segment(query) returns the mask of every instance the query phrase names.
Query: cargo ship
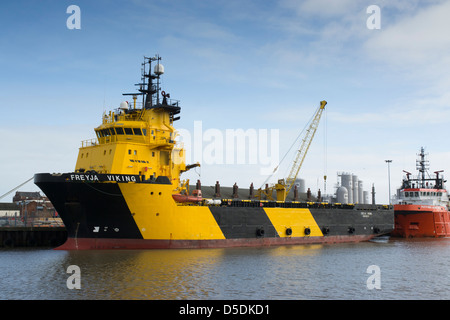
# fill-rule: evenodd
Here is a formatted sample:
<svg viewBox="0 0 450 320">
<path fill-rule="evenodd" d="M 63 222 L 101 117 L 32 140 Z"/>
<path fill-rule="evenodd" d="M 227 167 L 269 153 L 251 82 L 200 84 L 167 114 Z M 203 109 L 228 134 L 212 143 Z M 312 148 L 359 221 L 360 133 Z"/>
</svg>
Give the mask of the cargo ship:
<svg viewBox="0 0 450 320">
<path fill-rule="evenodd" d="M 310 197 L 303 200 L 292 183 L 292 175 L 288 181 L 280 179 L 277 184 L 254 190 L 253 184 L 247 189 L 239 189 L 237 185 L 221 188 L 219 182 L 214 186 L 202 187 L 200 180 L 190 186 L 188 179 L 180 179 L 183 173 L 201 164 L 186 164 L 184 146 L 178 142 L 174 122 L 180 119 L 180 101 L 172 99 L 160 86 L 160 79 L 164 71 L 160 56 L 144 57 L 138 93 L 123 93 L 132 97 L 133 102 L 122 102 L 118 109 L 103 114 L 101 124 L 95 130 L 96 138 L 81 143 L 74 172 L 54 174 L 48 173 L 35 173 L 34 182 L 50 199 L 63 221 L 68 233 L 67 241 L 57 249 L 74 250 L 101 249 L 209 248 L 247 246 L 262 246 L 366 241 L 391 232 L 394 226 L 393 208 L 387 205 L 326 203 Z M 315 129 L 326 102 L 322 100 L 314 121 Z M 314 130 L 308 130 L 309 138 L 302 142 L 310 144 Z M 299 156 L 305 157 L 304 148 L 300 148 Z M 299 172 L 297 165 L 293 177 Z M 143 101 L 136 102 L 140 95 Z"/>
<path fill-rule="evenodd" d="M 448 193 L 444 185 L 445 181 L 441 171 L 435 171 L 433 178 L 428 171 L 429 165 L 423 146 L 416 161 L 417 176 L 413 177 L 411 173 L 404 170 L 406 177 L 403 179 L 401 188 L 397 192 L 397 202 L 394 206 L 395 222 L 395 228 L 391 234 L 394 237 L 403 237 L 407 238 L 422 237 L 446 237 L 450 236 L 450 224 L 449 201 Z"/>
</svg>

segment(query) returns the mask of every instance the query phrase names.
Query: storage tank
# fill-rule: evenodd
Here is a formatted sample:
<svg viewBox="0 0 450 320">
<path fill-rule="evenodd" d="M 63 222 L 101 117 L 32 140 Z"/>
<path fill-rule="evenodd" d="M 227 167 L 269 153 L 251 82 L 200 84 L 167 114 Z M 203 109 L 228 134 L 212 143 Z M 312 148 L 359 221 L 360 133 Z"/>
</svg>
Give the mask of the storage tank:
<svg viewBox="0 0 450 320">
<path fill-rule="evenodd" d="M 363 194 L 364 204 L 370 204 L 369 201 L 369 191 L 363 191 Z"/>
<path fill-rule="evenodd" d="M 341 176 L 341 186 L 345 187 L 347 189 L 348 193 L 348 203 L 353 203 L 353 190 L 352 179 L 352 175 L 348 173 L 342 173 Z"/>
<path fill-rule="evenodd" d="M 353 194 L 353 203 L 359 203 L 359 199 L 358 184 L 358 176 L 356 175 L 352 175 L 352 184 L 353 190 L 352 188 Z"/>
<path fill-rule="evenodd" d="M 364 181 L 360 180 L 358 182 L 358 195 L 359 203 L 364 203 L 363 186 L 363 182 Z"/>
<path fill-rule="evenodd" d="M 338 188 L 336 194 L 337 192 L 337 202 L 340 203 L 347 204 L 348 202 L 348 191 L 346 187 L 342 186 Z"/>
<path fill-rule="evenodd" d="M 306 193 L 306 183 L 304 179 L 297 178 L 294 183 L 294 184 L 298 186 L 298 189 L 299 193 Z"/>
</svg>

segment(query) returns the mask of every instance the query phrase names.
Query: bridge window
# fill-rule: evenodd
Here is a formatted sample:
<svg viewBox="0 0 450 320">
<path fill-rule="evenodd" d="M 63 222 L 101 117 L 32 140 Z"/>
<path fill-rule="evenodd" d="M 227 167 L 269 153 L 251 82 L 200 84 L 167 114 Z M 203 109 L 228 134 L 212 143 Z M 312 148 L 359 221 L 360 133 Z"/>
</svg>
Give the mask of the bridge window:
<svg viewBox="0 0 450 320">
<path fill-rule="evenodd" d="M 124 129 L 122 127 L 118 127 L 117 126 L 116 131 L 118 135 L 123 135 L 124 133 Z"/>
<path fill-rule="evenodd" d="M 124 128 L 126 134 L 129 135 L 133 135 L 133 133 L 132 128 Z"/>
<path fill-rule="evenodd" d="M 133 131 L 135 135 L 142 135 L 141 129 L 139 128 L 133 128 Z"/>
</svg>

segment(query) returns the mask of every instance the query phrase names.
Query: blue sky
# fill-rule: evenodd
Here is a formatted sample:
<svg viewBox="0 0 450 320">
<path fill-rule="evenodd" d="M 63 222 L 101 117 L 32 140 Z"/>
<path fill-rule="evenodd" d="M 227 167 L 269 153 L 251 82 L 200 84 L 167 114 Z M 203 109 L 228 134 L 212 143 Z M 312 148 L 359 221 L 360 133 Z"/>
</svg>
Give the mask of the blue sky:
<svg viewBox="0 0 450 320">
<path fill-rule="evenodd" d="M 68 172 L 74 169 L 80 141 L 94 137 L 93 128 L 99 125 L 103 111 L 117 108 L 123 99 L 122 93 L 131 91 L 140 78 L 140 66 L 143 56 L 162 55 L 165 72 L 162 88 L 181 101 L 182 113 L 176 127 L 192 131 L 194 121 L 202 121 L 203 129 L 279 129 L 279 159 L 283 156 L 322 100 L 328 100 L 327 109 L 300 173 L 314 192 L 323 187 L 322 176 L 328 174 L 327 192 L 333 192 L 337 172 L 352 172 L 362 180 L 367 191 L 374 182 L 377 192 L 377 201 L 386 203 L 388 198 L 387 159 L 391 159 L 391 186 L 393 190 L 401 183 L 402 170 L 415 171 L 415 158 L 421 146 L 430 154 L 431 170 L 450 170 L 450 152 L 448 148 L 448 122 L 450 118 L 450 33 L 450 1 L 372 1 L 354 0 L 330 1 L 320 0 L 298 1 L 291 0 L 271 1 L 146 1 L 4 1 L 0 6 L 0 97 L 2 101 L 0 123 L 0 195 L 40 172 Z M 216 165 L 212 164 L 185 176 L 192 180 L 200 178 L 205 186 L 220 181 L 222 185 L 238 184 L 244 188 L 252 182 L 259 185 L 268 177 L 259 175 L 259 165 L 239 164 Z M 81 30 L 68 30 L 66 8 L 73 3 L 81 8 Z M 365 23 L 370 15 L 365 11 L 372 4 L 381 8 L 381 30 L 369 30 Z M 20 190 L 38 190 L 30 182 Z"/>
</svg>

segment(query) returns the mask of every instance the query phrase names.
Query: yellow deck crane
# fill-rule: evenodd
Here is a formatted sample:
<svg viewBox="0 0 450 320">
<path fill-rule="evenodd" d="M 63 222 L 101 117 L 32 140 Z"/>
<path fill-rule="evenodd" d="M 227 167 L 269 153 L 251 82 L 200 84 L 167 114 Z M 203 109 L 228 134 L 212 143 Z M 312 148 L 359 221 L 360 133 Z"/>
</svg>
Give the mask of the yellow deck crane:
<svg viewBox="0 0 450 320">
<path fill-rule="evenodd" d="M 315 113 L 314 117 L 304 136 L 300 147 L 297 152 L 297 154 L 294 161 L 289 174 L 287 178 L 278 180 L 278 183 L 274 186 L 270 188 L 263 189 L 259 189 L 257 193 L 260 198 L 263 193 L 268 199 L 272 199 L 273 188 L 274 190 L 275 188 L 278 201 L 285 201 L 287 196 L 292 188 L 297 177 L 306 155 L 310 145 L 313 139 L 319 124 L 320 119 L 324 109 L 327 102 L 322 100 L 319 107 Z M 323 177 L 326 179 L 326 176 Z"/>
</svg>

